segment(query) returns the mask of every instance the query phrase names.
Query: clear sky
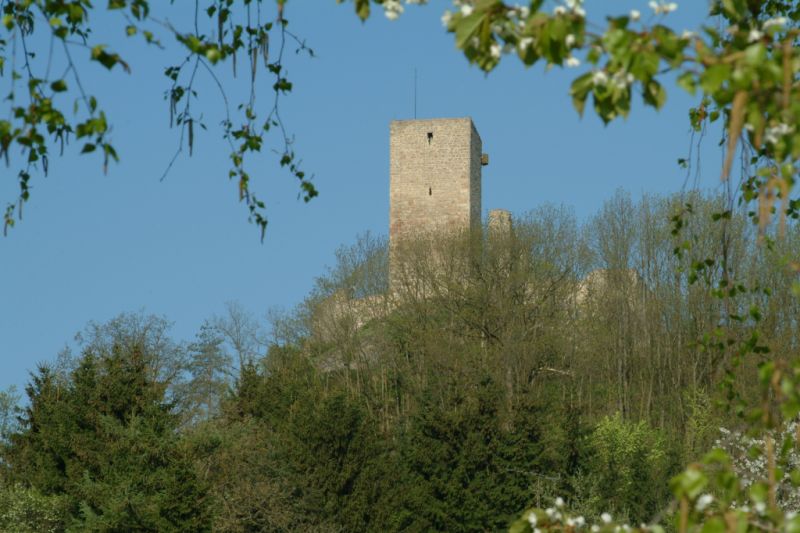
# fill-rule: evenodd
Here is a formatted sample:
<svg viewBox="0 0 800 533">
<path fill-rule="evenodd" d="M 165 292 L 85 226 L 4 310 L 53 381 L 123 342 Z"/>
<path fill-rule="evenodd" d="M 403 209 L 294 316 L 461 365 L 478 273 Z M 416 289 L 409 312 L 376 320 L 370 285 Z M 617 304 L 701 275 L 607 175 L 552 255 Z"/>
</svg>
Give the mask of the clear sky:
<svg viewBox="0 0 800 533">
<path fill-rule="evenodd" d="M 158 180 L 177 146 L 178 132 L 170 129 L 163 68 L 183 59 L 170 38 L 163 52 L 120 37 L 125 22 L 103 15 L 95 19 L 99 37 L 121 51 L 132 67 L 132 75 L 83 67 L 87 89 L 97 95 L 109 115 L 122 161 L 104 174 L 96 157 L 53 157 L 48 178 L 36 175 L 23 219 L 0 243 L 0 387 L 24 384 L 37 362 L 50 360 L 91 320 L 103 322 L 122 312 L 142 310 L 172 319 L 174 338 L 191 340 L 204 319 L 223 312 L 225 302 L 236 301 L 258 316 L 275 307 L 291 308 L 307 294 L 314 280 L 332 263 L 334 250 L 364 231 L 387 234 L 389 186 L 389 121 L 413 118 L 413 78 L 418 72 L 418 118 L 472 116 L 491 160 L 483 179 L 483 209 L 506 208 L 519 215 L 546 202 L 571 206 L 580 219 L 592 215 L 619 187 L 638 194 L 677 192 L 686 178 L 675 162 L 686 155 L 690 144 L 687 111 L 696 101 L 668 82 L 669 104 L 659 113 L 636 104 L 631 117 L 606 127 L 590 113 L 581 120 L 572 108 L 568 93 L 569 82 L 584 68 L 546 72 L 540 66 L 527 70 L 512 57 L 488 77 L 465 61 L 439 19 L 447 3 L 434 1 L 426 7 L 409 6 L 400 20 L 391 23 L 378 12 L 364 25 L 355 17 L 351 3 L 338 6 L 334 0 L 291 0 L 286 8 L 291 29 L 313 47 L 318 56 L 311 60 L 289 53 L 289 74 L 295 90 L 283 101 L 282 114 L 296 138 L 295 147 L 307 172 L 313 173 L 320 196 L 306 205 L 298 199 L 295 179 L 279 170 L 268 147 L 254 169 L 254 188 L 267 202 L 270 223 L 262 245 L 256 227 L 246 222 L 246 207 L 238 203 L 236 184 L 227 180 L 227 148 L 217 133 L 222 101 L 206 76 L 198 85 L 209 132 L 196 132 L 193 158 L 181 157 L 163 182 Z M 679 29 L 696 29 L 707 12 L 707 0 L 685 0 L 666 22 Z M 624 13 L 633 8 L 649 13 L 646 0 L 587 0 L 589 19 L 601 21 L 603 11 Z M 719 167 L 718 131 L 707 138 L 702 185 L 716 187 Z M 16 170 L 0 167 L 0 200 L 3 206 L 16 195 Z M 194 2 L 179 0 L 162 16 L 185 25 Z M 270 81 L 264 77 L 258 97 L 263 109 L 271 96 Z M 217 75 L 236 86 L 244 82 L 231 80 L 230 65 L 222 65 Z M 0 78 L 4 95 L 8 77 Z"/>
</svg>

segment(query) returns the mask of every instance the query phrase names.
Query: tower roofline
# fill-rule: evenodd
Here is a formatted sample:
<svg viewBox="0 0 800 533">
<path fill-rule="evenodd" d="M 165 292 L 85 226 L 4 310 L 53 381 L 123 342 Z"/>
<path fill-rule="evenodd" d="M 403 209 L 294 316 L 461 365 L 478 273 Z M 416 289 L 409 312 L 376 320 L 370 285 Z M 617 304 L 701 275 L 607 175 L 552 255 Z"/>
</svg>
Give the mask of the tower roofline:
<svg viewBox="0 0 800 533">
<path fill-rule="evenodd" d="M 458 122 L 469 121 L 474 134 L 480 139 L 480 135 L 471 116 L 467 116 L 465 117 L 446 117 L 432 118 L 410 119 L 396 119 L 390 121 L 390 128 L 394 126 L 395 124 L 400 125 L 407 123 L 423 123 L 427 122 L 431 123 Z"/>
</svg>

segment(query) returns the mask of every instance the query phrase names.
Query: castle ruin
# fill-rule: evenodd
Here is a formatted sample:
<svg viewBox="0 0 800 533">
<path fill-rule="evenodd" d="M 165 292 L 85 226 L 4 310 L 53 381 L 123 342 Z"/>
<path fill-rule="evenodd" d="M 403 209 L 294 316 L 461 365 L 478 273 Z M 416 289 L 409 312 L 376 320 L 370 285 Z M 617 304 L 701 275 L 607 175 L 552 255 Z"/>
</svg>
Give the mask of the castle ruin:
<svg viewBox="0 0 800 533">
<path fill-rule="evenodd" d="M 468 118 L 459 118 L 392 121 L 390 125 L 390 257 L 395 257 L 403 245 L 421 237 L 451 231 L 479 230 L 481 226 L 481 167 L 488 164 L 488 156 L 482 152 L 482 141 L 472 120 Z M 510 227 L 510 213 L 499 210 L 491 213 L 489 219 Z M 397 261 L 390 261 L 390 284 L 397 279 Z"/>
<path fill-rule="evenodd" d="M 386 293 L 356 298 L 346 290 L 340 290 L 326 299 L 318 310 L 315 328 L 325 339 L 334 339 L 342 324 L 350 324 L 344 330 L 359 329 L 370 320 L 383 316 L 393 308 L 398 296 L 411 294 L 424 299 L 443 288 L 431 289 L 431 272 L 441 271 L 441 280 L 457 284 L 469 279 L 469 261 L 458 261 L 461 250 L 448 249 L 442 236 L 468 233 L 476 238 L 473 242 L 482 247 L 483 228 L 481 214 L 482 167 L 488 165 L 488 155 L 482 152 L 482 141 L 471 118 L 452 118 L 392 121 L 390 125 L 390 212 L 388 289 Z M 612 273 L 601 269 L 589 274 L 576 288 L 573 301 L 579 305 L 585 304 L 591 294 L 605 288 Z M 499 242 L 513 235 L 511 213 L 505 209 L 489 210 L 486 229 Z M 425 271 L 415 271 L 414 254 L 406 254 L 422 241 L 422 247 L 415 252 L 424 254 Z M 628 273 L 622 279 L 635 286 L 635 274 Z"/>
</svg>

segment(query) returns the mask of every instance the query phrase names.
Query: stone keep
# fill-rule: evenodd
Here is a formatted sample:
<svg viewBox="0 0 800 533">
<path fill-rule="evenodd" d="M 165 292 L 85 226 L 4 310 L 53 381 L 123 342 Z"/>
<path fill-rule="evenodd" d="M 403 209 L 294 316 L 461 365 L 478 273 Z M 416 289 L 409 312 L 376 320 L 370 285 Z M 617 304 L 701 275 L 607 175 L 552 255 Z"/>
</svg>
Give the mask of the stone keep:
<svg viewBox="0 0 800 533">
<path fill-rule="evenodd" d="M 427 233 L 450 230 L 460 230 L 481 226 L 481 165 L 488 162 L 486 156 L 482 156 L 482 145 L 480 137 L 470 117 L 451 119 L 409 120 L 393 121 L 390 126 L 390 247 L 394 248 L 405 239 Z"/>
</svg>

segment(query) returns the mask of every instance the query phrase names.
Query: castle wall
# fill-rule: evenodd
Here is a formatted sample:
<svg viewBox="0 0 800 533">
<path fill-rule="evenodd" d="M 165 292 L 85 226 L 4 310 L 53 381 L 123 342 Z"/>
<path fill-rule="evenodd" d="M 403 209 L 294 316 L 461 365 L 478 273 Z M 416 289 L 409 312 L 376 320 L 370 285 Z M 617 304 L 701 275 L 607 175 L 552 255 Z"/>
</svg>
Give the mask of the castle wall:
<svg viewBox="0 0 800 533">
<path fill-rule="evenodd" d="M 392 121 L 390 128 L 390 254 L 396 256 L 397 249 L 404 243 L 420 237 L 446 231 L 462 231 L 481 226 L 481 171 L 482 143 L 471 118 L 444 119 Z M 390 272 L 390 279 L 396 278 Z"/>
<path fill-rule="evenodd" d="M 470 118 L 448 119 L 393 121 L 390 127 L 390 241 L 395 243 L 406 237 L 442 229 L 456 228 L 460 229 L 480 224 L 481 204 L 481 140 Z"/>
</svg>

